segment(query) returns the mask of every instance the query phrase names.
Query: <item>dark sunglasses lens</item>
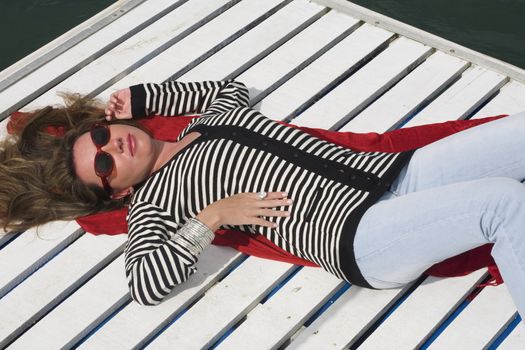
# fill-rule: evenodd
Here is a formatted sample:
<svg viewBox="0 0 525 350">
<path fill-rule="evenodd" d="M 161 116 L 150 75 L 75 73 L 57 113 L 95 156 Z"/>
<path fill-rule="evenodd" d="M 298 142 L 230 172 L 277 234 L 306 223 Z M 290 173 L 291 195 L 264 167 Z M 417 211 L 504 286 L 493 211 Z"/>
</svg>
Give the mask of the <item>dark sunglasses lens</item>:
<svg viewBox="0 0 525 350">
<path fill-rule="evenodd" d="M 91 137 L 93 141 L 96 145 L 100 147 L 106 145 L 109 141 L 110 135 L 109 130 L 106 126 L 98 125 L 100 126 L 95 126 L 91 131 Z"/>
<path fill-rule="evenodd" d="M 114 166 L 114 162 L 112 156 L 104 152 L 97 154 L 95 158 L 95 170 L 98 176 L 102 176 L 106 177 L 110 175 L 112 171 Z"/>
</svg>

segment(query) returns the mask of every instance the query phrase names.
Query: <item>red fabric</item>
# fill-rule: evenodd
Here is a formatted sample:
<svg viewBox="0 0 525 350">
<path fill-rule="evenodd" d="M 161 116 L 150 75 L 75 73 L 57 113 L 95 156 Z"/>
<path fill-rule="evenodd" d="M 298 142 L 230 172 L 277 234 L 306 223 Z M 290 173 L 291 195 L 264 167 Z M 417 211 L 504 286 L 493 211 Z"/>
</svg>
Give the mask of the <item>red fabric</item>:
<svg viewBox="0 0 525 350">
<path fill-rule="evenodd" d="M 382 134 L 374 133 L 361 133 L 339 132 L 302 127 L 297 127 L 315 136 L 357 151 L 399 152 L 418 148 L 455 133 L 505 116 L 504 115 L 472 120 L 459 120 L 400 129 Z M 261 235 L 253 235 L 241 232 L 228 230 L 217 230 L 213 244 L 232 247 L 245 254 L 307 266 L 318 266 L 310 262 L 297 257 L 283 250 Z M 487 265 L 496 285 L 503 282 L 495 263 L 490 254 L 492 247 L 490 243 L 446 260 L 431 267 L 426 273 L 435 276 L 444 277 L 465 275 Z M 77 222 L 88 232 L 95 234 L 119 234 L 127 232 L 126 209 L 116 211 L 101 213 L 94 215 L 78 218 Z M 166 118 L 157 116 L 141 120 L 141 124 L 149 130 L 156 139 L 167 141 L 174 141 L 178 135 L 189 123 L 195 117 L 177 117 Z M 22 126 L 25 119 L 23 114 L 15 114 L 11 118 L 7 128 L 10 133 Z M 63 131 L 49 130 L 54 134 L 59 134 Z"/>
</svg>

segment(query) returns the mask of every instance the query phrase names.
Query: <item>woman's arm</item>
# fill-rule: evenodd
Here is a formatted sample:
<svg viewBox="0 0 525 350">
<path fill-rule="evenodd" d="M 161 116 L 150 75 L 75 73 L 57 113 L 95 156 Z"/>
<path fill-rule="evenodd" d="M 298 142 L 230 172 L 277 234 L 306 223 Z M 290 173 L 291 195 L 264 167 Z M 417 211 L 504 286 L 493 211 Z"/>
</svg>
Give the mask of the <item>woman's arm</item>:
<svg viewBox="0 0 525 350">
<path fill-rule="evenodd" d="M 141 204 L 134 207 L 128 221 L 129 231 L 128 240 L 125 251 L 125 264 L 128 283 L 133 300 L 143 305 L 157 305 L 178 284 L 185 282 L 196 270 L 195 265 L 198 259 L 198 255 L 210 244 L 214 237 L 214 233 L 205 225 L 196 219 L 189 219 L 185 225 L 178 229 L 171 227 L 175 225 L 167 214 L 162 212 L 156 207 L 149 204 Z"/>
<path fill-rule="evenodd" d="M 292 203 L 283 192 L 270 192 L 264 201 L 252 193 L 242 193 L 214 202 L 201 211 L 195 219 L 189 219 L 183 227 L 179 228 L 170 215 L 154 205 L 147 203 L 137 203 L 132 206 L 128 219 L 128 240 L 125 250 L 125 264 L 128 283 L 133 300 L 143 305 L 157 305 L 178 284 L 185 282 L 196 270 L 198 255 L 210 244 L 214 237 L 214 231 L 222 225 L 258 225 L 270 227 L 275 227 L 275 223 L 263 218 L 289 216 L 288 211 L 271 209 L 284 206 L 288 206 Z"/>
<path fill-rule="evenodd" d="M 218 82 L 210 81 L 195 83 L 185 83 L 174 81 L 170 81 L 160 84 L 149 83 L 131 86 L 127 89 L 120 90 L 111 95 L 106 112 L 109 120 L 113 117 L 118 119 L 135 118 L 153 115 L 175 116 L 192 113 L 210 115 L 227 111 L 239 107 L 248 106 L 249 100 L 248 90 L 244 84 L 231 80 Z"/>
</svg>

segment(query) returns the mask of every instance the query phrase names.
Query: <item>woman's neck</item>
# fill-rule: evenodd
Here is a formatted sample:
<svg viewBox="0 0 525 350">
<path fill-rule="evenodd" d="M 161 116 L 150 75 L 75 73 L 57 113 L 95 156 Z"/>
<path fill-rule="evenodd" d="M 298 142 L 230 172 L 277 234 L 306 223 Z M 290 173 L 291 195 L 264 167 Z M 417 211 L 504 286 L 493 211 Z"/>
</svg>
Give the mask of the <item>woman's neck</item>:
<svg viewBox="0 0 525 350">
<path fill-rule="evenodd" d="M 153 139 L 153 145 L 155 148 L 156 159 L 151 172 L 152 173 L 159 169 L 175 156 L 179 151 L 191 142 L 200 136 L 200 133 L 196 132 L 192 132 L 184 137 L 184 138 L 177 142 L 172 142 L 157 140 Z"/>
</svg>

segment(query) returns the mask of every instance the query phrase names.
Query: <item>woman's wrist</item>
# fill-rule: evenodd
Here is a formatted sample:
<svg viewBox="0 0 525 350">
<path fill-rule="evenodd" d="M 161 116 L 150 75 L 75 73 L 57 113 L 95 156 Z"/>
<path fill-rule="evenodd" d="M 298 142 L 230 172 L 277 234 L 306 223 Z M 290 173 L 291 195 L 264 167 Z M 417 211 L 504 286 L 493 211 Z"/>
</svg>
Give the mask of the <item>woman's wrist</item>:
<svg viewBox="0 0 525 350">
<path fill-rule="evenodd" d="M 207 226 L 210 230 L 215 231 L 220 228 L 221 224 L 220 216 L 213 212 L 215 211 L 208 210 L 205 207 L 196 217 L 199 221 Z"/>
<path fill-rule="evenodd" d="M 205 248 L 211 244 L 215 236 L 213 231 L 212 231 L 204 224 L 195 218 L 190 218 L 183 227 L 171 235 L 171 240 L 176 242 L 180 245 L 184 247 L 195 256 L 199 255 Z"/>
</svg>

